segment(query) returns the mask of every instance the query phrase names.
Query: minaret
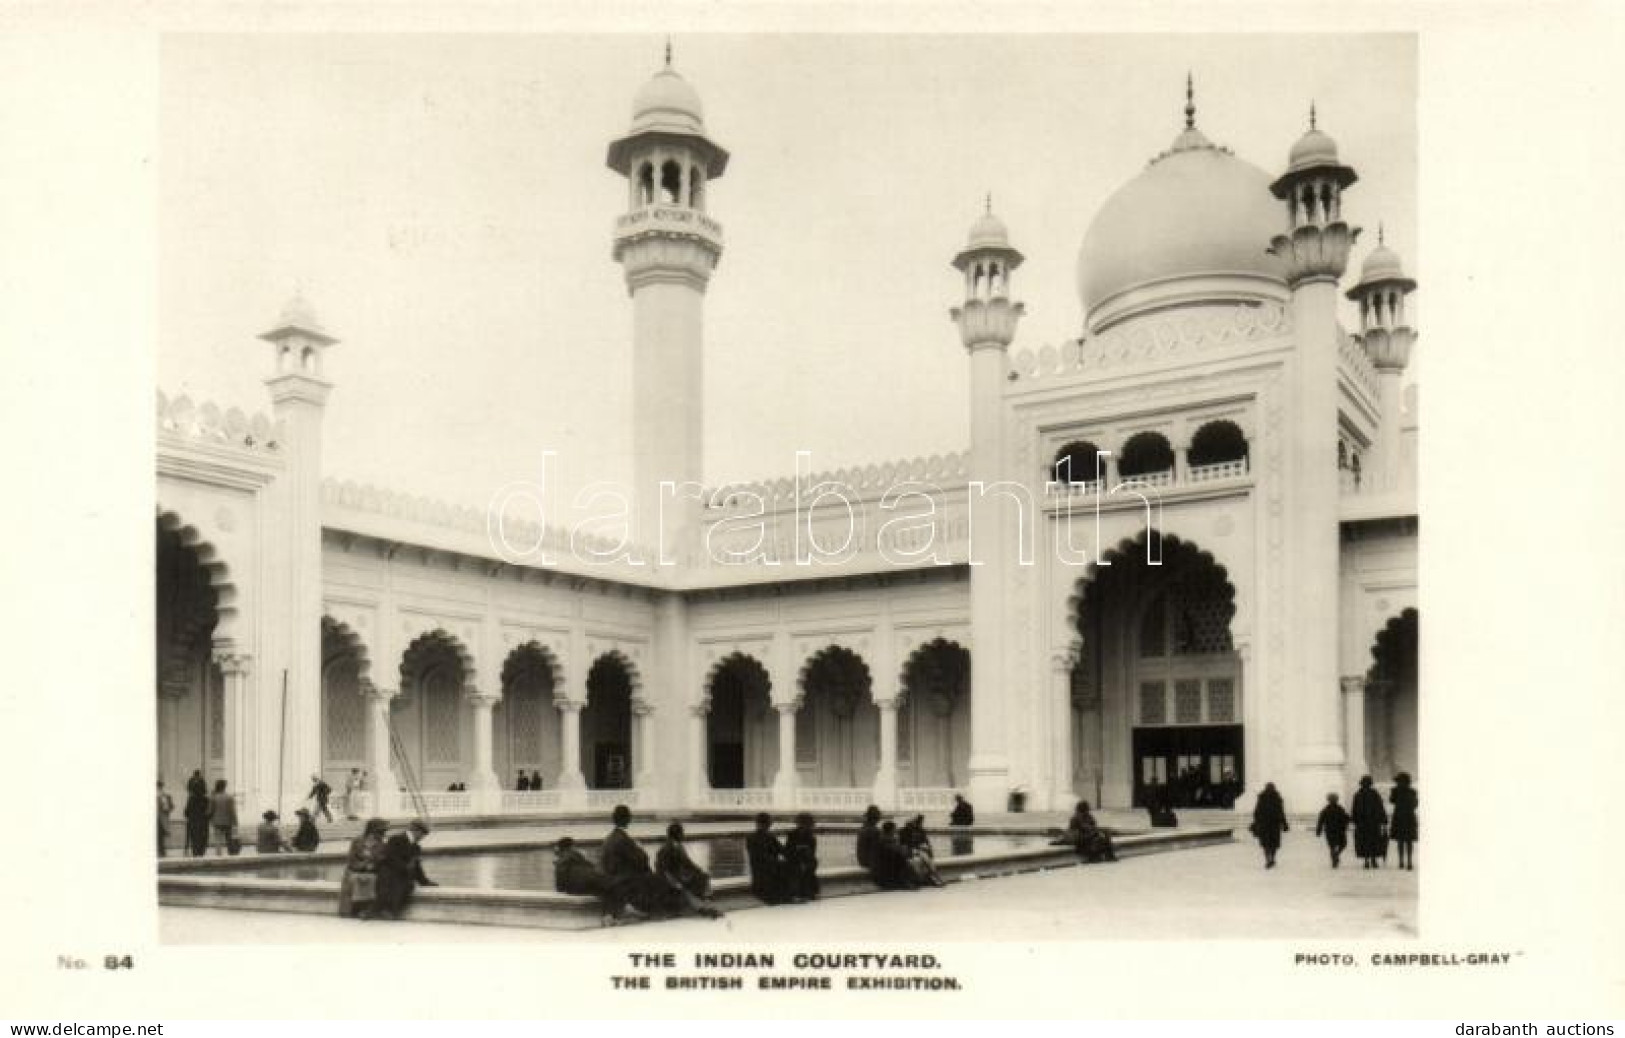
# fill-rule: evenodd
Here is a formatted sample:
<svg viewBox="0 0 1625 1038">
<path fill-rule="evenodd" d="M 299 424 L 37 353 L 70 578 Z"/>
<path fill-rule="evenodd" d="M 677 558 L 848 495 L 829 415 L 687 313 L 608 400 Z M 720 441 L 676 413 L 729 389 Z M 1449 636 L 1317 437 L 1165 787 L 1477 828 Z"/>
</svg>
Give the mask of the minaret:
<svg viewBox="0 0 1625 1038">
<path fill-rule="evenodd" d="M 1416 289 L 1416 282 L 1405 275 L 1399 255 L 1386 246 L 1379 226 L 1379 244 L 1364 261 L 1359 282 L 1345 294 L 1360 306 L 1360 329 L 1358 339 L 1378 374 L 1380 418 L 1377 447 L 1378 477 L 1384 490 L 1400 489 L 1404 466 L 1401 449 L 1403 412 L 1402 379 L 1417 334 L 1407 319 L 1405 297 Z"/>
<path fill-rule="evenodd" d="M 267 601 L 282 603 L 283 620 L 267 626 L 282 644 L 259 673 L 256 716 L 259 722 L 258 787 L 263 800 L 279 787 L 294 800 L 283 806 L 290 812 L 309 786 L 309 776 L 320 768 L 322 570 L 321 553 L 322 423 L 331 384 L 323 376 L 324 352 L 338 341 L 321 328 L 307 300 L 297 294 L 287 305 L 273 328 L 259 336 L 274 347 L 274 373 L 266 381 L 280 425 L 286 469 L 273 486 L 273 500 L 280 504 L 285 542 L 270 546 L 272 552 L 285 552 L 283 564 L 266 567 L 272 591 Z M 287 703 L 283 705 L 283 665 L 287 673 Z M 282 757 L 278 762 L 277 747 L 280 741 Z"/>
<path fill-rule="evenodd" d="M 971 622 L 977 637 L 972 659 L 969 794 L 974 807 L 981 812 L 1003 811 L 1010 784 L 1010 764 L 1005 709 L 1004 647 L 999 635 L 1004 625 L 1007 576 L 1016 562 L 1015 522 L 993 495 L 973 493 L 970 498 L 974 558 L 971 573 Z M 1004 224 L 992 214 L 990 197 L 984 213 L 972 226 L 966 246 L 952 262 L 965 276 L 964 304 L 950 311 L 970 360 L 971 445 L 970 480 L 990 484 L 1001 480 L 1003 392 L 1008 368 L 1007 351 L 1025 308 L 1010 299 L 1011 274 L 1024 259 L 1011 245 Z"/>
<path fill-rule="evenodd" d="M 1272 193 L 1286 203 L 1287 233 L 1274 238 L 1269 251 L 1281 259 L 1290 290 L 1295 346 L 1287 389 L 1291 417 L 1286 435 L 1285 506 L 1289 632 L 1285 632 L 1288 686 L 1295 698 L 1295 758 L 1290 787 L 1283 790 L 1289 802 L 1309 805 L 1343 784 L 1338 656 L 1339 524 L 1339 483 L 1336 462 L 1338 415 L 1336 363 L 1338 354 L 1337 283 L 1346 268 L 1350 246 L 1359 233 L 1341 218 L 1341 193 L 1357 179 L 1355 171 L 1339 162 L 1335 141 L 1317 129 L 1314 107 L 1310 108 L 1310 130 L 1291 147 L 1288 170 L 1271 185 Z"/>
<path fill-rule="evenodd" d="M 663 550 L 667 561 L 676 562 L 699 513 L 693 501 L 667 501 L 664 522 L 660 522 L 660 482 L 698 481 L 701 475 L 703 298 L 709 279 L 722 251 L 722 226 L 705 214 L 709 182 L 723 175 L 729 154 L 705 135 L 700 98 L 672 67 L 669 42 L 664 66 L 635 95 L 630 133 L 609 145 L 608 166 L 628 179 L 628 211 L 617 220 L 612 255 L 622 264 L 633 305 L 633 473 L 637 543 Z"/>
</svg>

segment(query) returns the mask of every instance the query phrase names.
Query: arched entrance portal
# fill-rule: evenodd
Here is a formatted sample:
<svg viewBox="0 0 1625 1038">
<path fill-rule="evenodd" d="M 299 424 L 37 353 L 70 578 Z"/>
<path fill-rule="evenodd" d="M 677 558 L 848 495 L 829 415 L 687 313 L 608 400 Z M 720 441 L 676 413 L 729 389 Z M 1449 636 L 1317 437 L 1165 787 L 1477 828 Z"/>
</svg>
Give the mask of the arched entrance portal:
<svg viewBox="0 0 1625 1038">
<path fill-rule="evenodd" d="M 514 649 L 505 662 L 502 674 L 502 697 L 493 710 L 493 756 L 497 777 L 503 788 L 516 789 L 520 769 L 528 777 L 536 773 L 542 777 L 544 789 L 557 788 L 561 761 L 561 722 L 554 702 L 559 664 L 546 648 L 533 641 Z"/>
<path fill-rule="evenodd" d="M 970 751 L 970 652 L 955 642 L 938 638 L 913 652 L 903 670 L 904 701 L 898 712 L 898 763 L 901 785 L 921 787 L 957 787 L 967 782 Z"/>
<path fill-rule="evenodd" d="M 224 689 L 223 677 L 212 659 L 213 636 L 218 625 L 218 595 L 205 559 L 212 551 L 188 535 L 190 528 L 160 518 L 156 525 L 156 684 L 158 776 L 179 805 L 184 796 L 185 782 L 194 770 L 201 770 L 208 782 L 227 777 Z"/>
<path fill-rule="evenodd" d="M 1419 615 L 1416 609 L 1405 609 L 1400 615 L 1391 619 L 1377 636 L 1371 651 L 1373 663 L 1368 672 L 1366 706 L 1367 757 L 1372 774 L 1385 782 L 1399 771 L 1408 771 L 1414 779 L 1419 779 L 1418 740 L 1418 679 Z"/>
<path fill-rule="evenodd" d="M 778 731 L 776 715 L 771 705 L 769 675 L 760 662 L 747 655 L 736 653 L 723 660 L 714 670 L 708 687 L 707 742 L 709 782 L 714 789 L 764 788 L 772 783 L 778 761 Z"/>
<path fill-rule="evenodd" d="M 463 707 L 462 693 L 472 669 L 462 644 L 446 632 L 437 630 L 418 637 L 405 652 L 400 669 L 400 694 L 393 699 L 391 719 L 395 738 L 394 755 L 402 784 L 414 782 L 423 791 L 441 791 L 468 778 L 461 760 Z"/>
<path fill-rule="evenodd" d="M 580 720 L 581 758 L 588 787 L 592 789 L 628 789 L 633 787 L 634 771 L 632 736 L 632 679 L 630 667 L 622 657 L 612 652 L 601 656 L 593 663 L 587 678 L 588 698 Z"/>
<path fill-rule="evenodd" d="M 806 695 L 796 718 L 796 745 L 798 778 L 803 786 L 830 788 L 864 788 L 873 786 L 879 765 L 879 711 L 872 699 L 870 669 L 861 657 L 845 647 L 831 646 L 814 655 L 802 670 L 801 683 Z"/>
<path fill-rule="evenodd" d="M 322 653 L 322 777 L 336 790 L 342 790 L 352 769 L 365 769 L 367 712 L 364 691 L 368 684 L 368 659 L 365 648 L 352 630 L 344 624 L 324 615 L 321 622 Z"/>
<path fill-rule="evenodd" d="M 1142 806 L 1151 783 L 1162 785 L 1175 805 L 1206 806 L 1224 802 L 1223 788 L 1244 782 L 1241 670 L 1230 632 L 1235 593 L 1223 567 L 1205 552 L 1175 536 L 1152 531 L 1107 553 L 1104 566 L 1091 566 L 1074 601 L 1081 644 L 1072 684 L 1074 781 L 1083 789 L 1095 786 L 1108 806 Z"/>
</svg>

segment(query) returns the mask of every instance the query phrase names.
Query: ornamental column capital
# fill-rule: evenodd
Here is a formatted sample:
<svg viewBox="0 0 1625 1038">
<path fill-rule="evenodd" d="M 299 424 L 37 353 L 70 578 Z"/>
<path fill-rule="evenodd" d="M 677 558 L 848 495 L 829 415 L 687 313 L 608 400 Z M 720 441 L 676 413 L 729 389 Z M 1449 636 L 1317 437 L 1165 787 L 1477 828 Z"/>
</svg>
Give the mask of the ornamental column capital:
<svg viewBox="0 0 1625 1038">
<path fill-rule="evenodd" d="M 367 681 L 361 685 L 359 692 L 366 698 L 373 701 L 387 703 L 399 696 L 399 690 L 395 689 L 378 687 Z"/>
<path fill-rule="evenodd" d="M 463 690 L 463 696 L 465 700 L 478 709 L 491 709 L 500 699 L 499 695 L 470 686 Z"/>
<path fill-rule="evenodd" d="M 556 709 L 563 713 L 579 713 L 585 708 L 586 704 L 584 701 L 571 699 L 566 697 L 554 697 L 553 702 Z"/>
<path fill-rule="evenodd" d="M 215 646 L 211 653 L 213 661 L 220 669 L 225 676 L 243 676 L 249 673 L 253 659 L 252 655 L 228 646 Z"/>
<path fill-rule="evenodd" d="M 789 714 L 793 715 L 799 711 L 803 704 L 803 698 L 799 696 L 794 698 L 786 700 L 778 700 L 772 701 L 770 705 L 781 714 Z"/>
<path fill-rule="evenodd" d="M 1367 689 L 1367 681 L 1364 675 L 1346 675 L 1340 678 L 1342 693 L 1348 694 L 1364 693 Z"/>
</svg>

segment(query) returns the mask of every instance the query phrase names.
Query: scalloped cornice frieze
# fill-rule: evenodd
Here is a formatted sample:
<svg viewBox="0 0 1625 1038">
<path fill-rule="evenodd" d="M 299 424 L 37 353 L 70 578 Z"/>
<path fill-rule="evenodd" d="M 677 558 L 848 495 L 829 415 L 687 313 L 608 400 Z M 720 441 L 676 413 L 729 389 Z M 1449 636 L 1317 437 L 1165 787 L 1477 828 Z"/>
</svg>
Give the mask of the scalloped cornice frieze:
<svg viewBox="0 0 1625 1038">
<path fill-rule="evenodd" d="M 161 390 L 156 390 L 156 431 L 194 442 L 280 457 L 285 424 L 259 412 L 248 414 L 236 407 L 222 409 L 213 402 L 196 403 L 185 393 L 171 399 Z"/>
<path fill-rule="evenodd" d="M 804 477 L 802 488 L 810 488 L 820 483 L 833 482 L 865 495 L 878 495 L 899 484 L 913 482 L 947 485 L 963 483 L 969 479 L 969 451 L 962 451 L 816 472 Z M 797 486 L 796 476 L 768 480 L 728 484 L 706 490 L 707 505 L 713 500 L 719 503 L 718 510 L 725 509 L 733 497 L 750 492 L 761 498 L 766 509 L 794 505 Z"/>
<path fill-rule="evenodd" d="M 1098 335 L 1054 345 L 1016 351 L 1011 360 L 1012 381 L 1031 381 L 1049 377 L 1066 377 L 1114 367 L 1157 361 L 1180 355 L 1279 337 L 1291 331 L 1290 311 L 1280 303 L 1268 302 L 1256 306 L 1240 305 L 1213 311 L 1149 317 L 1115 326 Z"/>
</svg>

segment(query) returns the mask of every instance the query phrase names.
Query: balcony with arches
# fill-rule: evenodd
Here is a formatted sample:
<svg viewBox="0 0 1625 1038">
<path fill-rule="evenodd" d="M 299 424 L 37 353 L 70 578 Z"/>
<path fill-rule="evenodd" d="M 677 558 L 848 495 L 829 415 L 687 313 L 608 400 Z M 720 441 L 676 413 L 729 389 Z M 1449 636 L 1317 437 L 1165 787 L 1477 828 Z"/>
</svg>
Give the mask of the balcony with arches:
<svg viewBox="0 0 1625 1038">
<path fill-rule="evenodd" d="M 1250 442 L 1241 426 L 1225 418 L 1200 424 L 1185 443 L 1177 447 L 1163 431 L 1140 430 L 1124 436 L 1115 450 L 1103 447 L 1091 438 L 1069 441 L 1055 454 L 1046 477 L 1051 497 L 1100 495 L 1121 487 L 1181 488 L 1217 486 L 1247 479 L 1250 475 Z"/>
</svg>

